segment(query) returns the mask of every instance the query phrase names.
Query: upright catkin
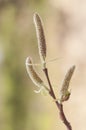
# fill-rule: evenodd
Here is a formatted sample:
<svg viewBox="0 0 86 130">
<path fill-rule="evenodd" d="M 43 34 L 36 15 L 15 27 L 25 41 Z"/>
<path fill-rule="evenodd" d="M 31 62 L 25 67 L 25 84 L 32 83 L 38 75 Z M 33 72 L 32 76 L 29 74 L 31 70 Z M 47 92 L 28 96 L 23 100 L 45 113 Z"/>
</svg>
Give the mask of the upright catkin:
<svg viewBox="0 0 86 130">
<path fill-rule="evenodd" d="M 34 17 L 34 22 L 36 30 L 37 38 L 38 42 L 38 46 L 40 58 L 43 64 L 44 61 L 45 63 L 46 53 L 46 42 L 45 38 L 44 31 L 41 18 L 40 17 L 37 13 L 35 13 L 33 19 Z"/>
<path fill-rule="evenodd" d="M 75 68 L 74 64 L 68 71 L 67 74 L 66 74 L 64 79 L 62 85 L 60 92 L 61 100 L 63 100 L 65 99 L 68 93 L 69 94 L 70 94 L 68 90 L 70 81 L 75 69 Z M 64 98 L 64 99 L 63 99 L 63 98 Z"/>
</svg>

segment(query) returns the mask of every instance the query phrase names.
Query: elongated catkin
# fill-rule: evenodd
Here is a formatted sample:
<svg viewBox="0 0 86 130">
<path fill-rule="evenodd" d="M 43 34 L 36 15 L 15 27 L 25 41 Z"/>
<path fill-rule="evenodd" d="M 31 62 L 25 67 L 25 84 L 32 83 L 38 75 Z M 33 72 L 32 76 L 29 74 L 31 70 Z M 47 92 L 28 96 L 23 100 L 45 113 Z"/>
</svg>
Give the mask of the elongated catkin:
<svg viewBox="0 0 86 130">
<path fill-rule="evenodd" d="M 35 13 L 33 19 L 34 17 L 34 22 L 36 30 L 37 38 L 38 42 L 38 46 L 40 58 L 42 62 L 45 61 L 46 55 L 46 43 L 45 38 L 44 31 L 41 18 L 40 17 L 37 13 Z"/>
<path fill-rule="evenodd" d="M 31 57 L 28 57 L 26 60 L 26 68 L 29 75 L 32 81 L 36 86 L 42 88 L 40 87 L 44 87 L 46 90 L 50 91 L 49 90 L 44 83 L 37 73 L 34 68 L 34 65 L 32 61 Z"/>
<path fill-rule="evenodd" d="M 66 97 L 67 99 L 70 94 L 70 92 L 68 90 L 70 81 L 75 69 L 75 68 L 74 64 L 68 71 L 67 74 L 66 74 L 64 79 L 63 82 L 60 92 L 60 100 L 64 100 L 62 101 L 66 100 Z"/>
</svg>

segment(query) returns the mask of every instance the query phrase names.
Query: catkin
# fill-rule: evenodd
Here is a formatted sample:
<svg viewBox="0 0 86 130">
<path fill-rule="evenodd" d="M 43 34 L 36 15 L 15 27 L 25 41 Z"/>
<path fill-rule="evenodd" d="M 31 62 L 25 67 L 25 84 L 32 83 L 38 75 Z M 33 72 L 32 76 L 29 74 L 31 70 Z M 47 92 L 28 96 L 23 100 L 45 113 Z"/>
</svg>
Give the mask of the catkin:
<svg viewBox="0 0 86 130">
<path fill-rule="evenodd" d="M 36 30 L 37 38 L 38 42 L 38 46 L 40 58 L 42 62 L 45 61 L 46 55 L 46 43 L 44 33 L 42 22 L 41 18 L 40 17 L 36 12 L 34 15 L 34 22 Z"/>
<path fill-rule="evenodd" d="M 26 68 L 29 75 L 32 81 L 35 85 L 39 87 L 43 87 L 49 91 L 48 89 L 44 84 L 44 83 L 35 70 L 33 66 L 33 63 L 31 58 L 29 56 L 26 60 Z"/>
<path fill-rule="evenodd" d="M 73 66 L 68 70 L 67 74 L 66 74 L 64 79 L 63 82 L 60 92 L 61 100 L 65 100 L 61 98 L 65 97 L 64 98 L 66 97 L 64 96 L 68 96 L 65 94 L 69 93 L 68 88 L 69 88 L 69 84 L 72 76 L 75 69 L 75 66 Z"/>
</svg>

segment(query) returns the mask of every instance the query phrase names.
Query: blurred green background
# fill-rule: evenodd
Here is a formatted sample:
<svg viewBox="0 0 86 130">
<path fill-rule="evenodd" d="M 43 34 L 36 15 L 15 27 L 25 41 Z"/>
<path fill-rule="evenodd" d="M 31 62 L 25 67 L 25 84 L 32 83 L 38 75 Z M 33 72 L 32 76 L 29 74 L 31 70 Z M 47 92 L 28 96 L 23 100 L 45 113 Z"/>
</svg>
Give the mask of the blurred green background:
<svg viewBox="0 0 86 130">
<path fill-rule="evenodd" d="M 45 103 L 40 99 L 40 95 L 36 95 L 33 91 L 35 89 L 31 87 L 34 86 L 30 80 L 27 74 L 25 66 L 25 61 L 27 56 L 30 55 L 35 58 L 33 60 L 37 60 L 38 56 L 36 38 L 34 25 L 33 22 L 33 15 L 35 11 L 40 12 L 45 18 L 46 16 L 45 15 L 47 11 L 46 2 L 43 0 L 0 0 L 0 130 L 42 130 L 46 130 L 51 129 L 51 122 L 49 119 L 47 112 L 45 111 L 46 107 L 47 106 L 44 106 Z M 48 107 L 47 110 L 48 112 Z"/>
<path fill-rule="evenodd" d="M 35 32 L 35 28 L 33 22 L 33 16 L 34 12 L 38 12 L 42 18 L 44 23 L 44 27 L 47 41 L 47 61 L 55 58 L 59 58 L 58 60 L 46 65 L 49 69 L 50 78 L 54 87 L 57 98 L 59 97 L 57 93 L 60 89 L 61 83 L 68 68 L 73 64 L 77 65 L 76 73 L 73 78 L 71 83 L 72 93 L 69 103 L 64 103 L 65 108 L 65 112 L 74 129 L 83 130 L 85 129 L 86 113 L 86 108 L 85 104 L 86 104 L 85 98 L 86 82 L 85 78 L 86 76 L 86 63 L 84 59 L 86 58 L 85 44 L 85 35 L 86 30 L 84 29 L 85 25 L 84 24 L 82 28 L 82 21 L 85 21 L 85 16 L 86 16 L 83 12 L 79 12 L 81 4 L 76 0 L 76 4 L 71 2 L 72 0 L 64 2 L 61 0 L 56 1 L 56 0 L 13 0 L 0 0 L 0 130 L 59 130 L 66 129 L 62 122 L 60 121 L 58 111 L 53 100 L 48 96 L 44 96 L 40 94 L 35 94 L 33 90 L 36 88 L 29 78 L 29 77 L 26 71 L 25 64 L 26 57 L 30 55 L 34 60 L 35 63 L 39 63 L 38 49 L 37 45 L 37 41 Z M 45 77 L 42 72 L 40 67 L 36 67 L 39 73 L 47 84 Z M 82 3 L 82 9 L 86 4 Z M 77 4 L 79 7 L 75 8 Z M 81 104 L 84 104 L 83 108 Z M 76 118 L 79 116 L 79 119 Z"/>
</svg>

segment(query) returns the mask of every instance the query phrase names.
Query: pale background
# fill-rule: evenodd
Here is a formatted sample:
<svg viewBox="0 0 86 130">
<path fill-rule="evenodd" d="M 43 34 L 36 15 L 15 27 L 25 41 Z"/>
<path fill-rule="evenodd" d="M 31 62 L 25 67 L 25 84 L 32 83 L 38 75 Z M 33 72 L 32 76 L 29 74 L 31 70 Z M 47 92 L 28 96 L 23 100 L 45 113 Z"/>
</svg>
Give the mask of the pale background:
<svg viewBox="0 0 86 130">
<path fill-rule="evenodd" d="M 35 94 L 34 91 L 36 88 L 29 78 L 26 71 L 25 64 L 26 57 L 30 55 L 33 59 L 35 63 L 40 63 L 38 54 L 37 41 L 35 32 L 35 28 L 33 22 L 33 16 L 34 12 L 38 12 L 43 20 L 47 44 L 47 61 L 48 61 L 54 58 L 58 58 L 59 59 L 47 65 L 49 72 L 50 78 L 54 87 L 55 92 L 58 99 L 58 93 L 64 77 L 68 69 L 74 64 L 76 65 L 76 69 L 71 81 L 70 88 L 72 93 L 69 101 L 64 103 L 64 107 L 65 113 L 72 126 L 74 130 L 85 130 L 86 126 L 86 78 L 86 44 L 86 1 L 84 0 L 25 0 L 0 0 L 0 130 L 58 130 L 66 130 L 64 124 L 60 121 L 58 111 L 53 100 L 48 95 L 46 96 L 39 94 Z M 42 72 L 40 67 L 36 67 L 36 68 L 43 79 L 46 83 L 46 80 Z"/>
</svg>

